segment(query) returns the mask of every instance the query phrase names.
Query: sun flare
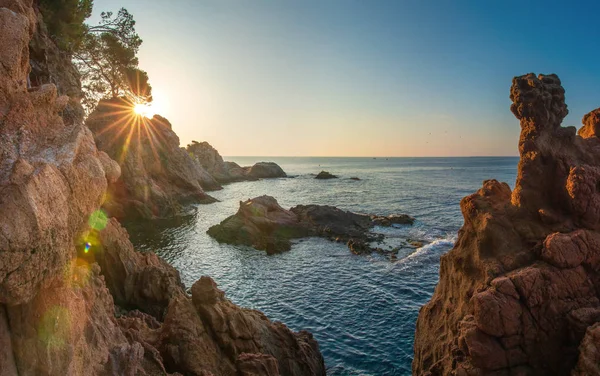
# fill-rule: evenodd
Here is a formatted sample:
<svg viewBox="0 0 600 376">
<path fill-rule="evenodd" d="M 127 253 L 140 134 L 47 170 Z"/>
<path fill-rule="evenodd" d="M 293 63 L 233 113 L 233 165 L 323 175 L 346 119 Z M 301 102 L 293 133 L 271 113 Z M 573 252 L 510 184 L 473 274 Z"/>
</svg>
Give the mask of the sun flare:
<svg viewBox="0 0 600 376">
<path fill-rule="evenodd" d="M 138 115 L 150 118 L 154 116 L 155 115 L 155 111 L 154 110 L 150 104 L 146 104 L 141 103 L 134 105 L 134 112 Z"/>
</svg>

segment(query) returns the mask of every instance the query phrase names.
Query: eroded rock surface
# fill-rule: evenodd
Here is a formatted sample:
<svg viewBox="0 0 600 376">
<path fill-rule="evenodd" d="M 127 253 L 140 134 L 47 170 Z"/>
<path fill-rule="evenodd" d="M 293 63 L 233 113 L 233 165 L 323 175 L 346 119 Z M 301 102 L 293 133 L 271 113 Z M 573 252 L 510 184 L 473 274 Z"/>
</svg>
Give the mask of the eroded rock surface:
<svg viewBox="0 0 600 376">
<path fill-rule="evenodd" d="M 511 110 L 520 121 L 521 135 L 519 143 L 520 159 L 515 189 L 494 180 L 486 181 L 480 191 L 460 201 L 465 222 L 455 247 L 441 258 L 439 283 L 430 302 L 421 309 L 417 323 L 413 373 L 419 375 L 597 375 L 597 324 L 600 319 L 600 304 L 598 292 L 600 287 L 600 192 L 600 139 L 596 136 L 597 110 L 583 117 L 584 126 L 577 137 L 575 127 L 563 128 L 559 125 L 568 112 L 563 89 L 557 75 L 528 75 L 513 78 L 510 97 L 513 102 Z"/>
<path fill-rule="evenodd" d="M 237 213 L 209 229 L 208 234 L 220 242 L 234 244 L 251 246 L 260 250 L 265 250 L 268 254 L 279 253 L 290 249 L 292 239 L 314 236 L 318 236 L 341 242 L 347 242 L 350 249 L 355 253 L 388 252 L 370 243 L 383 240 L 383 235 L 370 232 L 375 225 L 388 226 L 395 224 L 412 224 L 415 219 L 406 215 L 393 215 L 386 217 L 354 213 L 330 206 L 314 205 L 299 205 L 288 210 L 282 208 L 272 196 L 261 196 L 241 203 Z"/>
<path fill-rule="evenodd" d="M 120 164 L 122 175 L 110 188 L 110 198 L 106 207 L 112 216 L 121 217 L 162 218 L 172 216 L 181 212 L 181 205 L 187 203 L 208 203 L 216 201 L 206 193 L 203 188 L 212 189 L 220 188 L 219 184 L 179 146 L 179 139 L 171 128 L 171 124 L 164 118 L 157 115 L 150 119 L 137 115 L 133 112 L 133 104 L 123 99 L 102 100 L 87 120 L 86 125 L 92 130 L 97 146 Z"/>
<path fill-rule="evenodd" d="M 207 142 L 199 142 L 193 141 L 186 149 L 191 156 L 197 161 L 219 182 L 224 184 L 234 182 L 263 179 L 268 178 L 276 178 L 287 177 L 286 173 L 275 162 L 258 162 L 252 166 L 244 167 L 239 166 L 237 163 L 224 161 L 218 151 Z"/>
</svg>

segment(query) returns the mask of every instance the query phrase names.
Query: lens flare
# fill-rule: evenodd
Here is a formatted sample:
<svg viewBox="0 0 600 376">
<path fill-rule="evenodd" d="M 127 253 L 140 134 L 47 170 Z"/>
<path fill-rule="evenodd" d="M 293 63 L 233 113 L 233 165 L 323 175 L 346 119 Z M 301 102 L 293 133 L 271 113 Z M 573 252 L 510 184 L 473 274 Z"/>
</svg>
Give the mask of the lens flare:
<svg viewBox="0 0 600 376">
<path fill-rule="evenodd" d="M 91 243 L 87 242 L 85 243 L 84 252 L 87 254 L 91 248 L 92 244 L 91 246 Z"/>
<path fill-rule="evenodd" d="M 90 227 L 91 228 L 97 231 L 99 231 L 103 230 L 106 226 L 108 221 L 108 217 L 106 213 L 102 210 L 96 210 L 91 214 L 89 218 L 88 223 Z"/>
</svg>

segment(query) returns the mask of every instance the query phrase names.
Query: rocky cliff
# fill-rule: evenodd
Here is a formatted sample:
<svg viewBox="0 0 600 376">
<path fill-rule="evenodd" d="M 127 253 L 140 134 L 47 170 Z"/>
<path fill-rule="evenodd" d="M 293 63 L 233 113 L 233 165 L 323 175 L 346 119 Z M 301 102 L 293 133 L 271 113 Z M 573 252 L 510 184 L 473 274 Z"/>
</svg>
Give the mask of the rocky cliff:
<svg viewBox="0 0 600 376">
<path fill-rule="evenodd" d="M 151 119 L 135 114 L 133 104 L 125 99 L 101 100 L 94 112 L 87 118 L 86 125 L 92 130 L 98 148 L 106 152 L 110 157 L 118 162 L 122 171 L 121 177 L 110 188 L 110 199 L 106 206 L 112 216 L 120 217 L 131 217 L 156 218 L 173 216 L 180 212 L 182 203 L 209 203 L 214 201 L 203 189 L 221 189 L 220 185 L 195 161 L 179 145 L 179 139 L 167 119 L 156 115 Z"/>
<path fill-rule="evenodd" d="M 273 162 L 258 162 L 252 166 L 242 167 L 236 163 L 224 161 L 218 151 L 207 142 L 200 142 L 193 141 L 186 149 L 191 156 L 199 163 L 219 182 L 224 184 L 227 183 L 268 178 L 275 178 L 288 177 L 280 166 Z"/>
<path fill-rule="evenodd" d="M 240 308 L 228 301 L 210 278 L 204 277 L 192 286 L 190 297 L 182 287 L 178 272 L 152 253 L 141 254 L 134 251 L 126 232 L 114 218 L 109 220 L 99 210 L 105 199 L 108 185 L 117 181 L 121 173 L 119 165 L 96 147 L 92 133 L 80 122 L 66 123 L 60 113 L 70 101 L 67 97 L 58 95 L 55 84 L 45 84 L 28 90 L 27 77 L 30 71 L 29 44 L 34 35 L 38 21 L 30 0 L 0 0 L 0 375 L 164 375 L 171 374 L 204 375 L 325 375 L 324 365 L 315 340 L 307 332 L 293 333 L 281 323 L 272 323 L 260 312 Z"/>
<path fill-rule="evenodd" d="M 600 141 L 597 130 L 600 125 L 600 108 L 582 118 L 584 125 L 577 136 L 575 127 L 561 127 L 561 122 L 568 112 L 565 102 L 565 92 L 557 75 L 527 75 L 513 78 L 510 96 L 512 103 L 511 110 L 520 122 L 521 134 L 519 143 L 520 159 L 516 184 L 512 192 L 508 185 L 494 180 L 486 181 L 479 191 L 461 201 L 464 223 L 455 247 L 441 258 L 439 283 L 430 302 L 421 309 L 417 323 L 413 374 L 422 375 L 600 375 L 600 323 L 600 201 Z"/>
</svg>

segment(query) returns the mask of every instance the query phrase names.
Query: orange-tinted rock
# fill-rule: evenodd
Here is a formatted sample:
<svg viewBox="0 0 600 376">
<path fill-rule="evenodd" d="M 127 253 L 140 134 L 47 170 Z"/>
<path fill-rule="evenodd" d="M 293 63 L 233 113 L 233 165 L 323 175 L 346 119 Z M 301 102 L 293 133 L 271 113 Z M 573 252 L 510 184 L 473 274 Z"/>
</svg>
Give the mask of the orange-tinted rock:
<svg viewBox="0 0 600 376">
<path fill-rule="evenodd" d="M 563 128 L 559 125 L 568 112 L 564 100 L 565 94 L 557 75 L 527 75 L 514 78 L 511 89 L 512 111 L 520 121 L 521 135 L 519 143 L 520 158 L 517 180 L 513 191 L 504 183 L 486 181 L 480 191 L 460 201 L 465 222 L 454 248 L 441 258 L 439 283 L 430 302 L 421 309 L 417 323 L 413 372 L 417 375 L 539 375 L 597 374 L 597 326 L 593 325 L 600 320 L 600 268 L 600 141 L 595 137 L 598 123 L 598 109 L 584 117 L 584 126 L 577 137 L 574 127 Z"/>
<path fill-rule="evenodd" d="M 581 137 L 585 138 L 600 137 L 600 108 L 599 108 L 585 115 L 582 120 L 583 127 L 579 129 L 578 133 Z"/>
<path fill-rule="evenodd" d="M 95 140 L 99 148 L 120 164 L 121 176 L 110 188 L 109 202 L 105 205 L 112 216 L 154 218 L 174 216 L 180 213 L 182 204 L 193 202 L 200 203 L 208 203 L 216 201 L 204 192 L 203 188 L 212 189 L 220 189 L 219 184 L 196 162 L 179 145 L 179 139 L 166 119 L 157 115 L 150 119 L 134 114 L 133 104 L 123 99 L 102 100 L 86 121 L 86 125 L 93 131 Z"/>
</svg>

